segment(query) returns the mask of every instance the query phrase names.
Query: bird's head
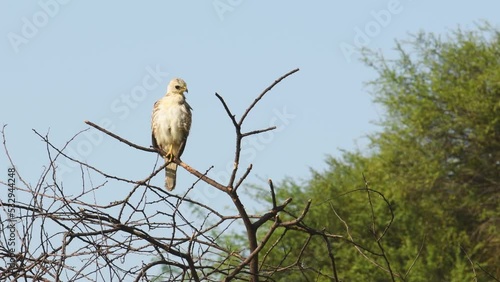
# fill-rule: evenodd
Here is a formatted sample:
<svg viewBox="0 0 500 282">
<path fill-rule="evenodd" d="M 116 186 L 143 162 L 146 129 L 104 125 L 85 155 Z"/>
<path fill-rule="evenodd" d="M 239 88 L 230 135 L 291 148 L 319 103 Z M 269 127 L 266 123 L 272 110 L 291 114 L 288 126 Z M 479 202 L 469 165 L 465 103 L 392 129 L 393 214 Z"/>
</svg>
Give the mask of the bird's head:
<svg viewBox="0 0 500 282">
<path fill-rule="evenodd" d="M 188 92 L 187 84 L 186 83 L 183 79 L 179 78 L 175 78 L 171 80 L 168 86 L 167 91 L 168 93 L 184 95 L 184 92 Z"/>
</svg>

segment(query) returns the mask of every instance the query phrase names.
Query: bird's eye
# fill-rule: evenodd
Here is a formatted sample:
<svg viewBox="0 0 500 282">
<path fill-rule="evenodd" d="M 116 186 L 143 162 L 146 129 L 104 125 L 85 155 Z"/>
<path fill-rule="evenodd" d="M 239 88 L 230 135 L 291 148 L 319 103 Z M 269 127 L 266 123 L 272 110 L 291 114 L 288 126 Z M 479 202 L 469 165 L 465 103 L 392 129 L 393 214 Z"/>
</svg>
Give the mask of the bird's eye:
<svg viewBox="0 0 500 282">
<path fill-rule="evenodd" d="M 178 91 L 181 87 L 179 85 L 176 85 L 175 87 Z"/>
</svg>

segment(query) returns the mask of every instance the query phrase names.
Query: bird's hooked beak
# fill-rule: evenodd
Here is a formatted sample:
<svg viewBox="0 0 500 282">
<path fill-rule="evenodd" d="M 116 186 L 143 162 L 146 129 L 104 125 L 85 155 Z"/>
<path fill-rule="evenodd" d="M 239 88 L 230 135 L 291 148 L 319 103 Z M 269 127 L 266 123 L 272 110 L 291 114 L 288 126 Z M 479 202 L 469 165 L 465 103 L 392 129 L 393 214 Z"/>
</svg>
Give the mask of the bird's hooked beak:
<svg viewBox="0 0 500 282">
<path fill-rule="evenodd" d="M 185 90 L 186 94 L 187 93 L 189 92 L 187 87 Z"/>
</svg>

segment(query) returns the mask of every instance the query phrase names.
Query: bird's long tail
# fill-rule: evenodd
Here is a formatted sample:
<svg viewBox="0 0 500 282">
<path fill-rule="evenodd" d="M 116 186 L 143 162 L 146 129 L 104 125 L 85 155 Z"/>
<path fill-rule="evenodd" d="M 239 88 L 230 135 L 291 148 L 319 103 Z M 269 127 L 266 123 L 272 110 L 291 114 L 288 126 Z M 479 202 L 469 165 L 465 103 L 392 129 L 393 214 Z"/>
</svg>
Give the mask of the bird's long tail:
<svg viewBox="0 0 500 282">
<path fill-rule="evenodd" d="M 177 164 L 173 162 L 171 162 L 166 166 L 165 171 L 165 186 L 168 191 L 172 191 L 175 187 L 176 183 L 176 176 Z"/>
</svg>

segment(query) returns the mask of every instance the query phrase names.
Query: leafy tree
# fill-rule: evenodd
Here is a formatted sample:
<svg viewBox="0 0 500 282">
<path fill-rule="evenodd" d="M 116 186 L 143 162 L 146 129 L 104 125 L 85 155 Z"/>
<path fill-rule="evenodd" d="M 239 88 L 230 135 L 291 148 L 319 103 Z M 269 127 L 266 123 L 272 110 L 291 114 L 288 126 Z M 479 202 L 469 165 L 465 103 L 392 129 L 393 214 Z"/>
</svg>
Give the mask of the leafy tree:
<svg viewBox="0 0 500 282">
<path fill-rule="evenodd" d="M 365 51 L 364 62 L 378 72 L 378 78 L 370 83 L 375 101 L 385 108 L 386 114 L 380 123 L 381 131 L 370 136 L 371 152 L 344 152 L 342 158 L 328 158 L 329 169 L 322 172 L 313 171 L 313 178 L 303 185 L 292 180 L 286 180 L 280 186 L 278 196 L 283 197 L 293 196 L 296 210 L 289 213 L 299 213 L 304 201 L 310 198 L 314 202 L 303 224 L 343 236 L 333 241 L 333 253 L 339 278 L 344 281 L 389 281 L 393 272 L 393 280 L 401 281 L 498 281 L 500 274 L 500 199 L 500 32 L 486 24 L 473 31 L 457 30 L 444 39 L 432 34 L 420 33 L 404 43 L 396 42 L 397 59 L 390 60 L 377 53 Z M 332 272 L 322 236 L 311 237 L 295 230 L 286 230 L 291 234 L 275 245 L 269 244 L 266 261 L 274 265 L 280 263 L 283 267 L 272 277 L 284 281 L 330 281 L 324 275 Z M 302 251 L 301 262 L 295 262 L 287 258 L 296 258 Z M 312 264 L 323 272 L 307 271 Z M 381 192 L 385 199 L 375 192 L 368 192 L 367 188 Z M 365 183 L 363 173 L 369 182 Z"/>
</svg>

